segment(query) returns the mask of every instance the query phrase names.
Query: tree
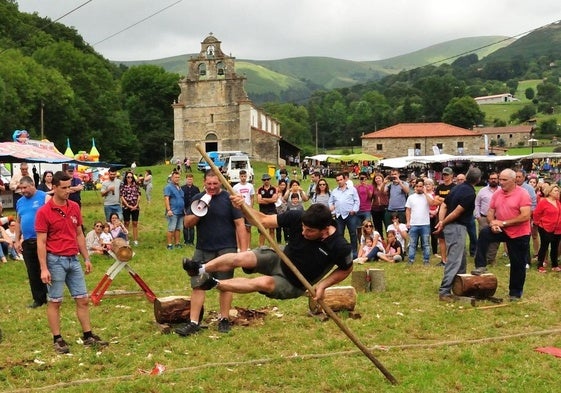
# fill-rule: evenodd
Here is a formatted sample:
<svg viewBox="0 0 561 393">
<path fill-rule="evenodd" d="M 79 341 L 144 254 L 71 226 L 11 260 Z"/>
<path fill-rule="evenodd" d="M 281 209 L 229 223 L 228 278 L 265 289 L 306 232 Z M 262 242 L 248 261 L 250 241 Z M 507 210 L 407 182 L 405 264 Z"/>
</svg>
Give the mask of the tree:
<svg viewBox="0 0 561 393">
<path fill-rule="evenodd" d="M 485 117 L 485 115 L 481 110 L 479 106 L 472 97 L 466 96 L 459 98 L 453 98 L 446 107 L 443 114 L 442 121 L 463 128 L 472 129 L 474 125 L 482 124 Z"/>
<path fill-rule="evenodd" d="M 525 89 L 525 95 L 526 99 L 531 100 L 533 100 L 535 96 L 535 92 L 533 88 L 529 87 Z"/>
<path fill-rule="evenodd" d="M 171 146 L 173 139 L 173 113 L 170 105 L 180 92 L 178 84 L 180 75 L 166 72 L 163 68 L 152 65 L 139 65 L 131 68 L 124 72 L 120 79 L 120 83 L 123 99 L 123 105 L 128 112 L 131 128 L 140 141 L 140 164 L 145 165 L 153 164 L 162 159 L 161 147 L 164 141 Z"/>
<path fill-rule="evenodd" d="M 540 123 L 538 127 L 541 134 L 556 134 L 558 130 L 557 121 L 554 117 L 553 119 L 549 119 L 544 121 Z"/>
<path fill-rule="evenodd" d="M 513 120 L 517 120 L 517 119 L 521 122 L 527 121 L 533 117 L 536 113 L 536 108 L 532 105 L 525 105 L 523 108 L 516 112 L 511 115 L 511 119 Z"/>
</svg>

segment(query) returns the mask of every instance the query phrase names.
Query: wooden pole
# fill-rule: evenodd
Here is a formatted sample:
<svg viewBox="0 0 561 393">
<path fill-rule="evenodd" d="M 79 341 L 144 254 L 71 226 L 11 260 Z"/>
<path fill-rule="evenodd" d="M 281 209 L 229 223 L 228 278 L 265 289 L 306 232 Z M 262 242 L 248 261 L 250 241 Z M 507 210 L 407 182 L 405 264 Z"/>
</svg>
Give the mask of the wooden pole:
<svg viewBox="0 0 561 393">
<path fill-rule="evenodd" d="M 358 338 L 342 321 L 332 309 L 320 298 L 318 302 L 325 312 L 349 338 L 382 373 L 394 386 L 398 383 L 395 378 Z M 283 262 L 287 265 L 309 292 L 312 297 L 315 297 L 315 290 L 312 286 L 280 248 L 274 239 L 270 236 L 269 232 L 261 223 L 250 208 L 246 205 L 242 203 L 241 208 L 245 215 L 254 223 L 270 244 L 272 249 L 277 253 Z M 197 149 L 219 179 L 222 184 L 231 195 L 236 195 L 236 194 L 229 182 L 223 175 L 218 168 L 206 153 L 201 145 L 197 143 L 195 148 Z"/>
</svg>

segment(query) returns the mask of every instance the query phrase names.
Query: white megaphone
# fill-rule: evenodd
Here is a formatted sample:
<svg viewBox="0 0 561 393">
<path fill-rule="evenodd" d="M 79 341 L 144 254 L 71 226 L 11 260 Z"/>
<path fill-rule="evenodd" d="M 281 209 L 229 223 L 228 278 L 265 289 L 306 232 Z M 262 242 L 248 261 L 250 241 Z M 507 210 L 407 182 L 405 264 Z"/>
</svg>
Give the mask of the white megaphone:
<svg viewBox="0 0 561 393">
<path fill-rule="evenodd" d="M 193 214 L 199 217 L 202 217 L 206 215 L 208 211 L 208 207 L 212 196 L 208 194 L 206 194 L 198 200 L 194 200 L 191 205 L 191 210 Z"/>
</svg>

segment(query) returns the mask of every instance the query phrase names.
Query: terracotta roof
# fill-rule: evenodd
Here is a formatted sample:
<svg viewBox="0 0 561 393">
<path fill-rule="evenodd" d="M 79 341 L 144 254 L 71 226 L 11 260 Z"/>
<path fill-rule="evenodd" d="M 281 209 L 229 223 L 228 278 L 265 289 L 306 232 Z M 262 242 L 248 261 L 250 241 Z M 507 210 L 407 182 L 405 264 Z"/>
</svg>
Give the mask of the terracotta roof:
<svg viewBox="0 0 561 393">
<path fill-rule="evenodd" d="M 517 126 L 495 127 L 483 127 L 474 129 L 477 133 L 484 134 L 489 134 L 522 133 L 528 133 L 532 130 L 532 125 L 515 125 Z"/>
<path fill-rule="evenodd" d="M 469 136 L 478 136 L 476 132 L 448 124 L 439 122 L 440 123 L 402 123 L 377 131 L 362 136 L 363 139 L 396 138 L 408 138 L 431 137 L 446 137 Z"/>
</svg>

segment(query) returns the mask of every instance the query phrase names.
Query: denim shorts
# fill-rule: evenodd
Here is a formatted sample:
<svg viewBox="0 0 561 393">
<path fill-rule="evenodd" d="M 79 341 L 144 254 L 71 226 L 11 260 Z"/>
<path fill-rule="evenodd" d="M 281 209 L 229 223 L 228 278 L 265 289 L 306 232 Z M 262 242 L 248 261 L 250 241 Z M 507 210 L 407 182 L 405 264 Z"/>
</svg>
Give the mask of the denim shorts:
<svg viewBox="0 0 561 393">
<path fill-rule="evenodd" d="M 59 256 L 47 253 L 47 266 L 51 276 L 51 285 L 47 286 L 49 300 L 53 302 L 61 302 L 63 297 L 64 287 L 66 283 L 72 298 L 76 299 L 88 297 L 83 270 L 77 256 Z"/>
<path fill-rule="evenodd" d="M 184 225 L 184 215 L 180 214 L 182 215 L 173 214 L 172 216 L 166 216 L 168 223 L 167 231 L 169 232 L 180 231 L 183 229 Z"/>
</svg>

